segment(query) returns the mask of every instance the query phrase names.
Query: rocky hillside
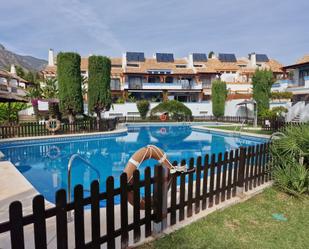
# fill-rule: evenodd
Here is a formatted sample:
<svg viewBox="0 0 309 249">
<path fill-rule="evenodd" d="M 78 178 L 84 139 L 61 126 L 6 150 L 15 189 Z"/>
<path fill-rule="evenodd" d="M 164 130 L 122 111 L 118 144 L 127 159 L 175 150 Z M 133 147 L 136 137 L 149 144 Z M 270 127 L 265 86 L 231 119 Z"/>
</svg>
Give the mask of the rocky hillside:
<svg viewBox="0 0 309 249">
<path fill-rule="evenodd" d="M 43 69 L 47 64 L 47 61 L 30 56 L 26 55 L 20 55 L 10 51 L 6 50 L 4 46 L 0 44 L 0 68 L 5 69 L 9 69 L 11 64 L 14 64 L 19 66 L 28 71 L 39 71 Z"/>
</svg>

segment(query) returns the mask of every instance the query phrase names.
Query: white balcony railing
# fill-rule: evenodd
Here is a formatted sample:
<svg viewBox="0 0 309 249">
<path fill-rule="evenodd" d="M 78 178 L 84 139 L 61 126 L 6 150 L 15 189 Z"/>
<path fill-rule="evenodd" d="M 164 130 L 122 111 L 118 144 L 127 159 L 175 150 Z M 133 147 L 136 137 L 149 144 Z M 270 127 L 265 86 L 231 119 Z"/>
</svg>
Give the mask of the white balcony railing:
<svg viewBox="0 0 309 249">
<path fill-rule="evenodd" d="M 202 84 L 198 84 L 194 83 L 191 84 L 187 83 L 147 83 L 133 84 L 132 83 L 131 88 L 129 83 L 125 83 L 124 85 L 124 89 L 129 89 L 148 90 L 201 90 L 202 88 Z"/>
</svg>

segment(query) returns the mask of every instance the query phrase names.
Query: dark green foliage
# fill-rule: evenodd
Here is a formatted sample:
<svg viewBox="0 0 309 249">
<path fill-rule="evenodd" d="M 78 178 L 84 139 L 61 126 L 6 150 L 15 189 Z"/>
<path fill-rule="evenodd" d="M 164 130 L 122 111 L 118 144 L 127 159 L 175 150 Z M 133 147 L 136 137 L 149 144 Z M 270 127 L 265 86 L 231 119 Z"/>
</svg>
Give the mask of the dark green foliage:
<svg viewBox="0 0 309 249">
<path fill-rule="evenodd" d="M 276 112 L 273 111 L 268 109 L 265 109 L 261 111 L 259 115 L 259 118 L 264 119 L 275 119 L 277 116 Z"/>
<path fill-rule="evenodd" d="M 0 124 L 11 122 L 15 122 L 18 121 L 18 112 L 22 110 L 27 108 L 27 104 L 23 103 L 15 102 L 11 103 L 0 103 Z"/>
<path fill-rule="evenodd" d="M 55 118 L 59 120 L 61 120 L 61 114 L 59 108 L 59 104 L 56 102 L 49 102 L 49 115 L 51 118 Z"/>
<path fill-rule="evenodd" d="M 227 95 L 227 91 L 226 84 L 224 81 L 218 80 L 216 80 L 212 82 L 212 97 L 211 95 L 212 101 L 212 109 L 213 115 L 217 117 L 221 117 L 224 116 L 225 108 L 225 103 Z"/>
<path fill-rule="evenodd" d="M 210 51 L 208 55 L 209 60 L 211 58 L 213 58 L 211 57 L 215 54 L 214 51 Z"/>
<path fill-rule="evenodd" d="M 168 113 L 170 119 L 178 121 L 181 120 L 187 120 L 192 118 L 192 114 L 191 110 L 182 103 L 178 101 L 174 100 L 170 100 L 172 101 L 166 101 L 161 103 L 157 106 L 151 110 L 151 116 L 152 116 L 158 113 Z"/>
<path fill-rule="evenodd" d="M 58 84 L 59 92 L 60 108 L 61 112 L 68 115 L 72 119 L 76 114 L 83 113 L 83 101 L 81 83 L 80 60 L 80 55 L 73 53 L 66 53 L 60 52 L 57 57 L 57 66 Z"/>
<path fill-rule="evenodd" d="M 24 79 L 31 83 L 37 82 L 36 81 L 36 76 L 33 72 L 29 71 L 25 74 Z"/>
<path fill-rule="evenodd" d="M 283 190 L 294 195 L 300 196 L 300 194 L 309 193 L 309 124 L 306 124 L 299 127 L 290 127 L 286 128 L 282 135 L 277 139 L 273 140 L 271 147 L 273 176 L 276 185 Z"/>
<path fill-rule="evenodd" d="M 42 94 L 45 99 L 53 99 L 58 98 L 58 92 L 59 94 L 57 79 L 55 78 L 51 79 L 47 79 L 46 78 L 44 87 L 42 87 Z"/>
<path fill-rule="evenodd" d="M 140 115 L 143 118 L 141 119 L 145 119 L 149 110 L 150 104 L 148 100 L 143 100 L 139 101 L 136 103 L 138 111 L 139 111 Z"/>
<path fill-rule="evenodd" d="M 88 104 L 89 112 L 91 113 L 95 112 L 100 116 L 101 111 L 107 111 L 110 109 L 112 100 L 111 97 L 110 82 L 111 66 L 111 62 L 109 58 L 101 56 L 89 56 L 89 63 L 88 68 L 89 72 L 88 81 Z"/>
<path fill-rule="evenodd" d="M 260 116 L 265 110 L 269 109 L 269 100 L 271 96 L 271 87 L 274 82 L 274 79 L 273 74 L 271 70 L 265 70 L 256 70 L 255 74 L 254 74 L 252 79 L 253 87 L 253 97 L 256 102 L 257 102 L 257 106 L 258 116 Z"/>
<path fill-rule="evenodd" d="M 15 67 L 17 76 L 22 77 L 20 78 L 24 78 L 26 74 L 23 68 L 19 66 L 16 65 Z"/>
<path fill-rule="evenodd" d="M 282 106 L 278 106 L 271 109 L 266 109 L 262 111 L 261 112 L 259 117 L 263 120 L 264 119 L 271 119 L 284 118 L 286 112 L 287 114 L 288 110 L 288 109 Z"/>
</svg>

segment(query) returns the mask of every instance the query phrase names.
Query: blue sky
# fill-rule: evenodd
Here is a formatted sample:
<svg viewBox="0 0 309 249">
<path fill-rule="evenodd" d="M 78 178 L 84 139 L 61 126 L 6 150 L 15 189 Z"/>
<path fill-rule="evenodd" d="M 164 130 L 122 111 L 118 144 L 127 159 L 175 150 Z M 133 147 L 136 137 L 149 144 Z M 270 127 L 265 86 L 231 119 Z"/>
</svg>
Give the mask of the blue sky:
<svg viewBox="0 0 309 249">
<path fill-rule="evenodd" d="M 0 31 L 0 41 L 6 48 L 22 54 L 28 54 L 46 59 L 49 47 L 57 51 L 75 51 L 84 56 L 91 54 L 101 54 L 111 56 L 119 56 L 126 51 L 144 51 L 148 57 L 157 52 L 174 52 L 176 57 L 182 57 L 191 52 L 232 52 L 239 56 L 244 56 L 251 52 L 265 53 L 285 64 L 293 63 L 296 59 L 309 52 L 309 0 L 283 0 L 279 1 L 269 0 L 159 0 L 78 0 L 11 0 L 1 2 Z"/>
</svg>

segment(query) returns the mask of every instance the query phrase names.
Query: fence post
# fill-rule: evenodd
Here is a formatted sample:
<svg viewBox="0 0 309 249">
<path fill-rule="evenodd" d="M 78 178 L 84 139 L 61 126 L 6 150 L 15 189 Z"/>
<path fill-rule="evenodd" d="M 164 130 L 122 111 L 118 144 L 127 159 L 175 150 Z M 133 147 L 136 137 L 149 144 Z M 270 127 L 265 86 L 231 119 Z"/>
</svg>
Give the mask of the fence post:
<svg viewBox="0 0 309 249">
<path fill-rule="evenodd" d="M 244 191 L 244 180 L 245 170 L 246 152 L 246 148 L 244 147 L 240 147 L 239 167 L 238 172 L 237 182 L 236 195 L 239 197 L 243 197 Z M 233 169 L 236 170 L 238 169 Z"/>
<path fill-rule="evenodd" d="M 167 189 L 168 191 L 167 184 L 167 173 L 169 172 L 160 165 L 155 166 L 155 180 L 154 191 L 155 203 L 154 207 L 155 213 L 155 217 L 153 225 L 153 235 L 155 236 L 159 236 L 162 232 L 162 231 L 166 229 L 167 225 Z"/>
</svg>

